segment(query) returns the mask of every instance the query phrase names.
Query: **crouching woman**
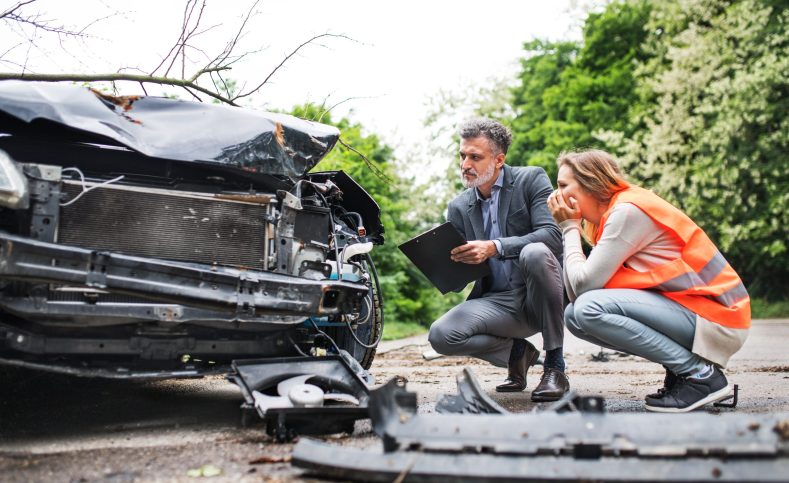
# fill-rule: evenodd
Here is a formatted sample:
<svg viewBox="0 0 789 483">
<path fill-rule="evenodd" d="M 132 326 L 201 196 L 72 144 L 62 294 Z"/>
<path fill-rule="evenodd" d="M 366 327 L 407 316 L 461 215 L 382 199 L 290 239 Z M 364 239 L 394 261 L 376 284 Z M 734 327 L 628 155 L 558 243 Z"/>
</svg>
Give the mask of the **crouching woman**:
<svg viewBox="0 0 789 483">
<path fill-rule="evenodd" d="M 571 302 L 565 310 L 565 325 L 576 336 L 598 345 L 636 355 L 663 365 L 666 370 L 664 387 L 646 397 L 646 409 L 661 412 L 686 412 L 727 397 L 731 388 L 721 369 L 745 342 L 750 324 L 750 299 L 742 281 L 705 233 L 684 213 L 650 191 L 627 183 L 613 157 L 604 151 L 564 152 L 558 159 L 558 188 L 548 199 L 549 208 L 563 232 L 565 286 Z M 581 241 L 583 235 L 593 247 L 587 259 L 583 253 Z"/>
</svg>

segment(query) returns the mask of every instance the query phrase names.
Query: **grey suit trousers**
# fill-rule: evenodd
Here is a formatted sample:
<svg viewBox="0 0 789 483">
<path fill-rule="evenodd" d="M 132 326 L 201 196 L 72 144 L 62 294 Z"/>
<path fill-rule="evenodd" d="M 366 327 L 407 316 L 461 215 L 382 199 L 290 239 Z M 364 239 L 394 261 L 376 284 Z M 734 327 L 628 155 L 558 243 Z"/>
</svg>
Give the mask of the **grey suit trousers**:
<svg viewBox="0 0 789 483">
<path fill-rule="evenodd" d="M 560 265 L 556 257 L 544 243 L 531 243 L 522 248 L 518 261 L 518 265 L 526 285 L 513 291 L 485 293 L 481 297 L 468 300 L 454 307 L 432 324 L 429 333 L 429 341 L 435 351 L 445 355 L 461 355 L 477 357 L 500 367 L 506 367 L 514 338 L 526 338 L 538 333 L 542 333 L 544 349 L 548 350 L 563 346 L 564 325 L 563 312 L 563 287 Z"/>
</svg>

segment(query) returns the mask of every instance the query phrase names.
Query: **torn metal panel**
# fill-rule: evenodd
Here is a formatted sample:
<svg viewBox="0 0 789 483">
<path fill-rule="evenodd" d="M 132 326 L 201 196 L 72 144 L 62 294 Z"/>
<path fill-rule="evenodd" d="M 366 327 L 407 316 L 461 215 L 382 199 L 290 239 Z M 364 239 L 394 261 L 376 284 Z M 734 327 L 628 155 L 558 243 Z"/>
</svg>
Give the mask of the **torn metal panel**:
<svg viewBox="0 0 789 483">
<path fill-rule="evenodd" d="M 789 414 L 721 414 L 695 413 L 679 414 L 604 414 L 602 398 L 570 396 L 551 406 L 551 410 L 524 414 L 416 414 L 416 394 L 406 391 L 402 381 L 393 380 L 370 394 L 370 413 L 374 430 L 383 439 L 383 452 L 345 448 L 304 440 L 295 447 L 293 461 L 296 466 L 318 471 L 323 475 L 360 481 L 390 481 L 396 477 L 405 481 L 741 481 L 785 481 L 789 471 L 789 439 L 781 431 L 789 425 Z M 459 379 L 461 395 L 474 385 L 470 372 Z"/>
<path fill-rule="evenodd" d="M 435 410 L 439 413 L 485 414 L 508 414 L 509 412 L 498 404 L 483 391 L 474 377 L 472 371 L 468 368 L 464 368 L 462 372 L 456 376 L 456 380 L 458 391 L 458 395 L 442 395 L 437 402 Z"/>
<path fill-rule="evenodd" d="M 341 432 L 352 432 L 356 420 L 368 418 L 369 391 L 365 383 L 340 355 L 320 357 L 295 357 L 275 359 L 241 360 L 233 361 L 233 373 L 229 378 L 238 385 L 246 402 L 242 409 L 253 408 L 266 424 L 267 433 L 282 441 L 290 440 L 301 434 L 327 434 Z M 322 401 L 311 401 L 318 395 Z"/>
<path fill-rule="evenodd" d="M 382 386 L 370 392 L 370 417 L 373 422 L 373 430 L 379 437 L 383 438 L 385 447 L 388 451 L 395 448 L 391 447 L 387 437 L 395 431 L 395 427 L 401 421 L 407 421 L 416 416 L 417 410 L 417 397 L 416 393 L 405 391 L 405 380 L 401 378 L 394 378 Z M 390 429 L 389 425 L 394 425 Z"/>
<path fill-rule="evenodd" d="M 232 268 L 151 259 L 48 243 L 0 232 L 0 278 L 87 286 L 111 291 L 222 311 L 239 311 L 244 317 L 258 313 L 321 315 L 355 311 L 369 292 L 368 287 L 361 283 L 332 280 L 312 280 L 269 272 L 244 271 Z"/>
<path fill-rule="evenodd" d="M 0 113 L 6 113 L 0 120 L 0 130 L 12 134 L 26 134 L 37 127 L 49 137 L 62 137 L 78 142 L 120 145 L 151 157 L 182 162 L 222 166 L 248 172 L 284 176 L 294 179 L 301 177 L 319 162 L 333 147 L 339 137 L 339 132 L 335 127 L 299 119 L 285 114 L 271 113 L 208 103 L 200 103 L 157 97 L 136 97 L 116 98 L 96 93 L 89 89 L 68 84 L 19 81 L 3 81 L 0 85 Z"/>
</svg>

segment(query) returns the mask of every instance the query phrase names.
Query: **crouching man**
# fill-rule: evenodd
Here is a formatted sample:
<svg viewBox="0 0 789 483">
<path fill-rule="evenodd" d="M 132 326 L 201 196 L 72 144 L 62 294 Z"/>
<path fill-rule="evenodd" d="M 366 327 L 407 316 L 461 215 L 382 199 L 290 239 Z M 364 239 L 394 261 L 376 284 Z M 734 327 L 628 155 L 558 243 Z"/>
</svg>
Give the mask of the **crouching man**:
<svg viewBox="0 0 789 483">
<path fill-rule="evenodd" d="M 526 338 L 541 332 L 545 351 L 544 371 L 540 382 L 531 394 L 532 401 L 552 401 L 561 397 L 569 388 L 562 351 L 564 329 L 563 320 L 563 287 L 559 260 L 562 255 L 562 235 L 547 208 L 547 199 L 553 190 L 545 171 L 538 167 L 511 167 L 504 164 L 512 138 L 510 130 L 498 122 L 487 119 L 474 119 L 460 126 L 460 174 L 466 190 L 449 203 L 448 219 L 468 242 L 452 250 L 453 261 L 471 264 L 488 263 L 491 269 L 491 275 L 476 281 L 467 300 L 453 308 L 432 324 L 429 334 L 430 345 L 440 354 L 473 356 L 508 369 L 508 378 L 495 389 L 500 392 L 517 392 L 526 389 L 527 370 L 538 360 L 539 352 Z"/>
</svg>

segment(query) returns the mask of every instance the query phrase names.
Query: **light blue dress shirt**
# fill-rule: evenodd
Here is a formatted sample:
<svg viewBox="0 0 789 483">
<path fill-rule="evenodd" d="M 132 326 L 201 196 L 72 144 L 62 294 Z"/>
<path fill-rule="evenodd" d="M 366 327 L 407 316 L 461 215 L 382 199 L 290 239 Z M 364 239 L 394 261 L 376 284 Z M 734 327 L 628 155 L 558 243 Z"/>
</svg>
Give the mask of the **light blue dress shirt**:
<svg viewBox="0 0 789 483">
<path fill-rule="evenodd" d="M 492 272 L 492 284 L 488 292 L 500 292 L 514 289 L 524 285 L 522 277 L 512 277 L 516 269 L 514 260 L 501 260 L 502 246 L 498 239 L 502 236 L 500 224 L 507 220 L 498 220 L 500 194 L 503 184 L 504 171 L 502 168 L 492 188 L 490 199 L 484 199 L 478 189 L 474 189 L 481 207 L 484 228 L 490 223 L 490 232 L 489 239 L 493 241 L 497 251 L 497 256 L 492 257 L 487 260 Z"/>
</svg>

